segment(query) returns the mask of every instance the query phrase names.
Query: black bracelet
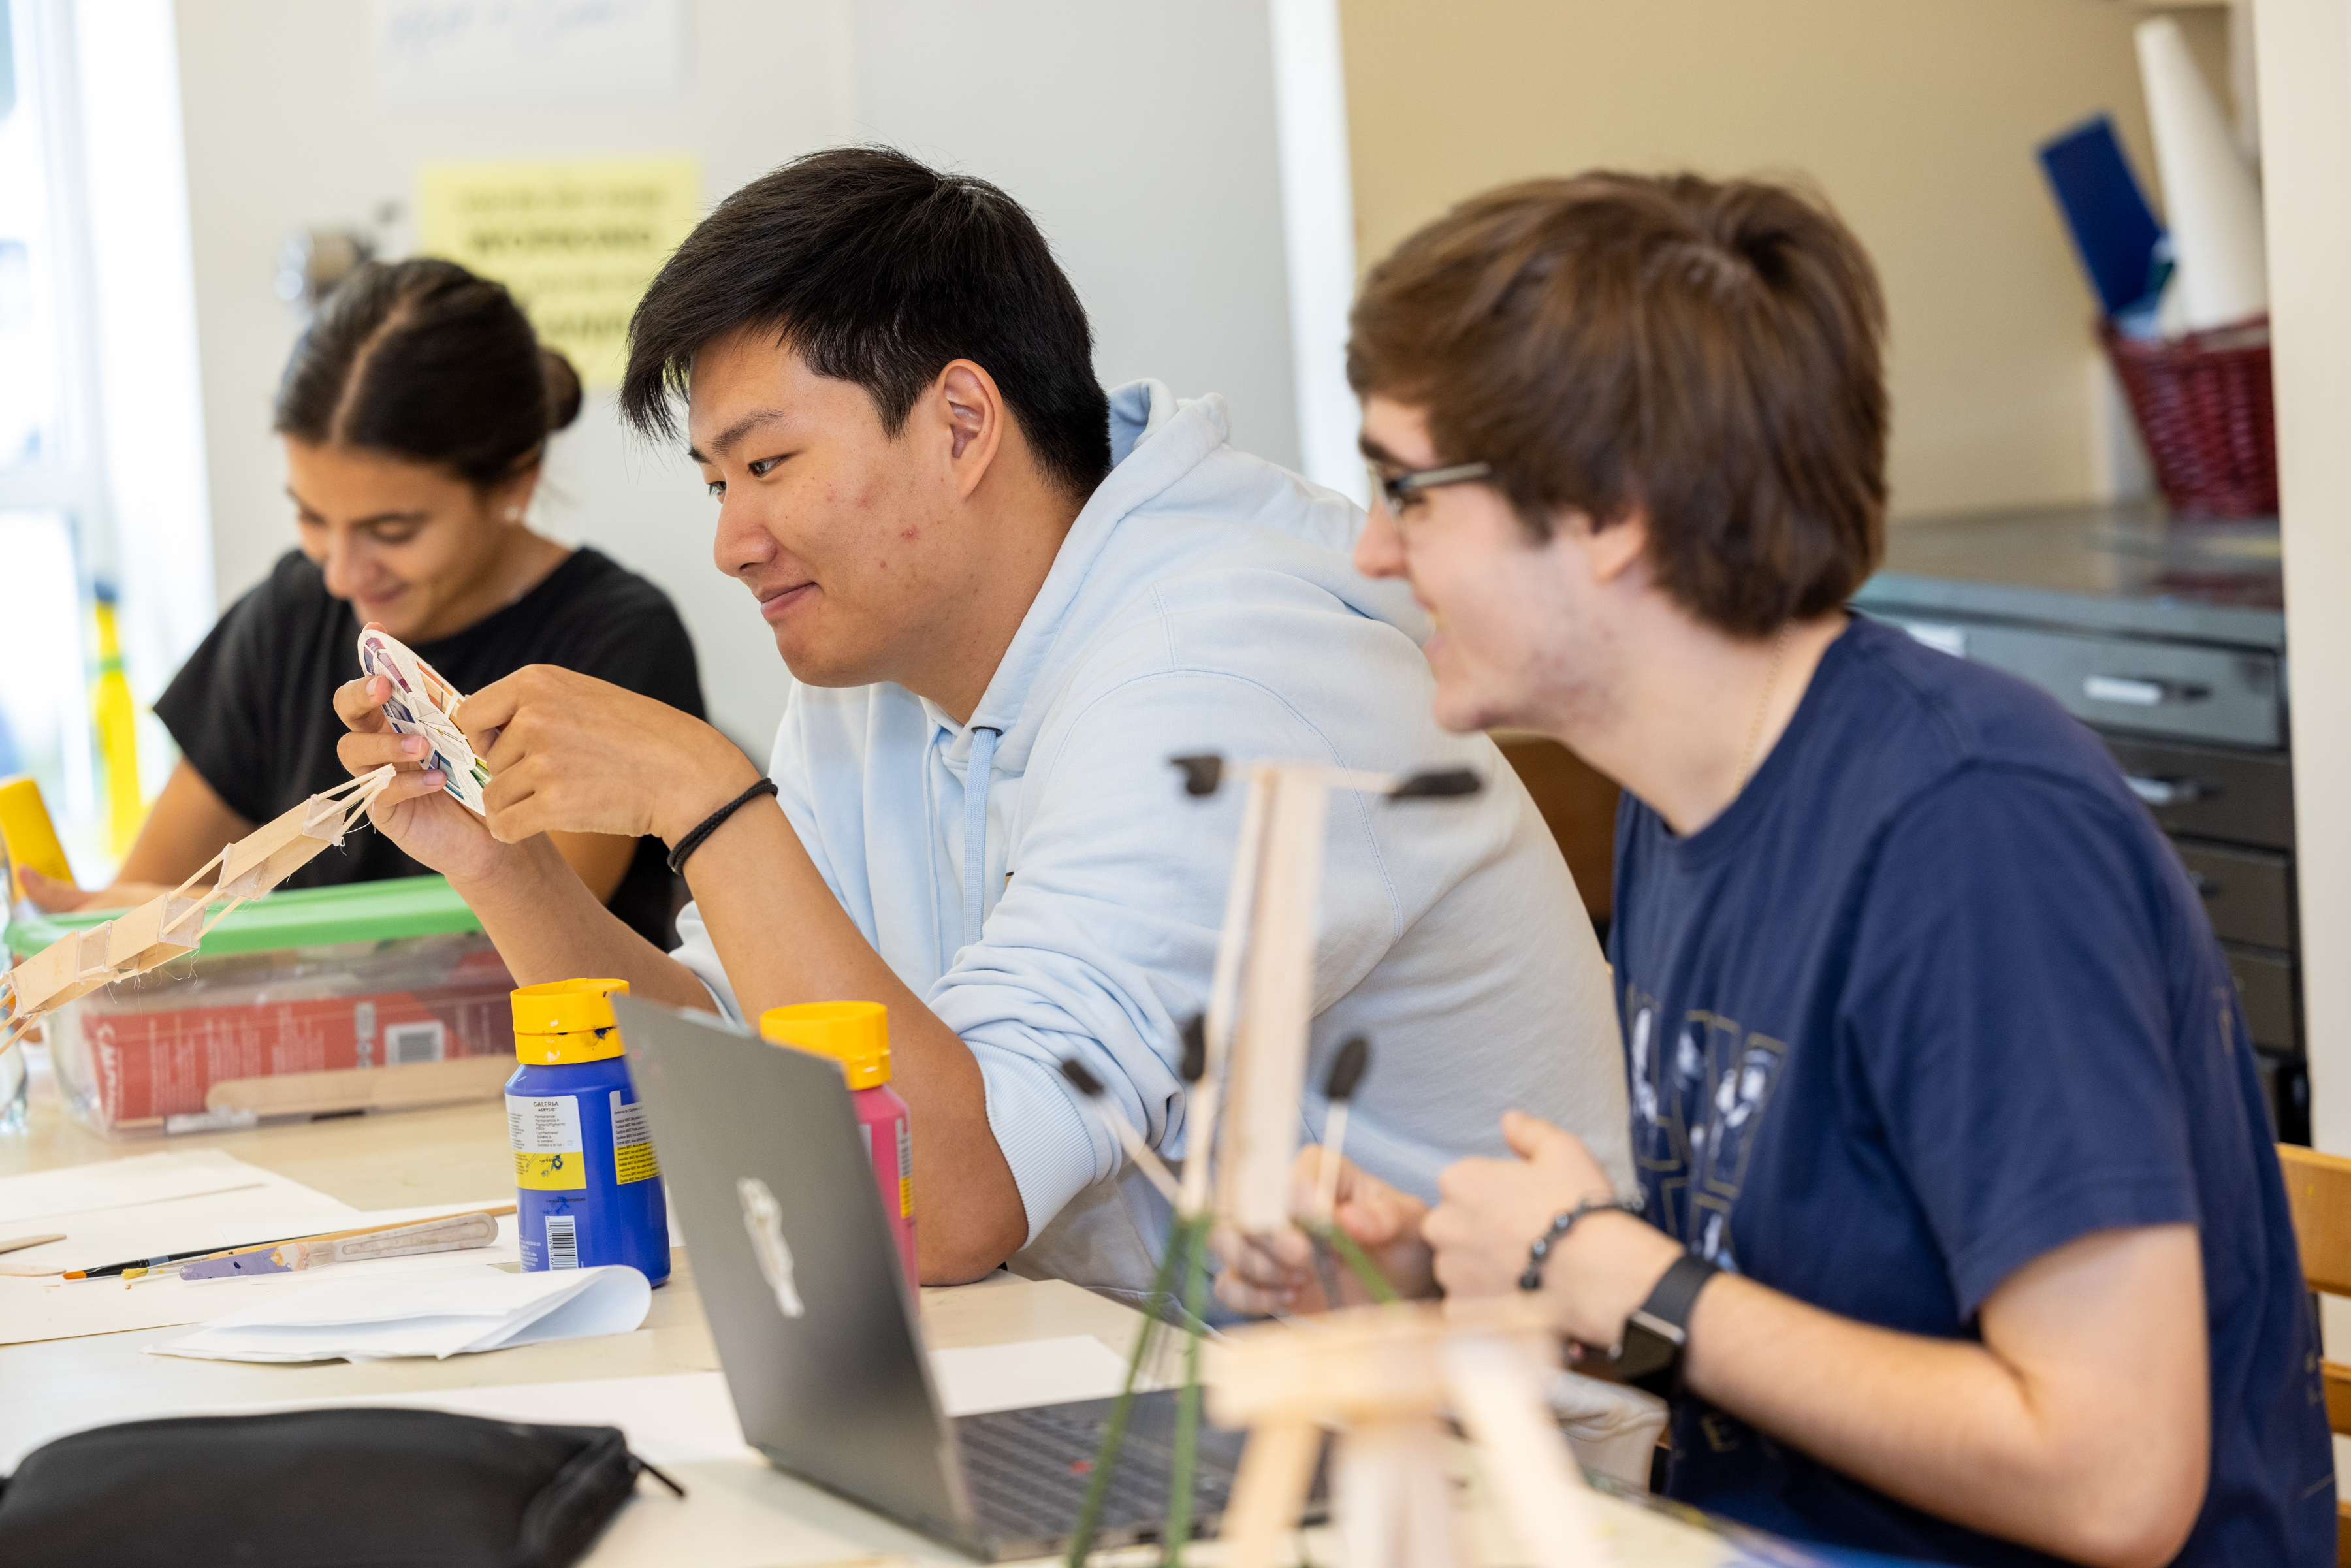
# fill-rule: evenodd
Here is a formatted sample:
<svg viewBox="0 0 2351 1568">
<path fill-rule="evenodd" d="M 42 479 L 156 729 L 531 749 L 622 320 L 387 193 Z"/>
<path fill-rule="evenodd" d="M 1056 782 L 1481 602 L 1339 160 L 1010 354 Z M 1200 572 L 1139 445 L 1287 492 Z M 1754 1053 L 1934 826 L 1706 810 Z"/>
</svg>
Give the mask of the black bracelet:
<svg viewBox="0 0 2351 1568">
<path fill-rule="evenodd" d="M 1544 1233 L 1530 1245 L 1528 1266 L 1519 1278 L 1519 1288 L 1523 1291 L 1537 1291 L 1542 1288 L 1542 1271 L 1549 1254 L 1559 1242 L 1564 1239 L 1577 1222 L 1593 1213 L 1612 1209 L 1638 1215 L 1643 1206 L 1636 1200 L 1610 1199 L 1585 1199 L 1572 1209 L 1556 1215 Z"/>
<path fill-rule="evenodd" d="M 682 873 L 686 860 L 740 808 L 760 796 L 778 796 L 778 788 L 772 779 L 762 778 L 758 783 L 718 809 L 682 838 L 667 857 L 668 869 L 674 873 Z"/>
</svg>

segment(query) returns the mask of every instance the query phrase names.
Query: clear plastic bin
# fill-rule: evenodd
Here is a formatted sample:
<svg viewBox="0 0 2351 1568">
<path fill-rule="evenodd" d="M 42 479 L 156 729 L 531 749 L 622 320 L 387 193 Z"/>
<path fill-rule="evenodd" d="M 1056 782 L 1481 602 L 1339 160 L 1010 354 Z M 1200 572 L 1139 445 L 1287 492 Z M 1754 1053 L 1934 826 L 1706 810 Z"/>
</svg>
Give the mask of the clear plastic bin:
<svg viewBox="0 0 2351 1568">
<path fill-rule="evenodd" d="M 92 993 L 53 1013 L 44 1023 L 60 1094 L 76 1117 L 95 1130 L 118 1137 L 206 1124 L 216 1086 L 247 1080 L 415 1067 L 467 1057 L 512 1061 L 511 977 L 471 912 L 439 876 L 275 894 L 235 912 L 208 932 L 197 952 L 169 966 Z M 20 958 L 111 912 L 13 923 L 7 946 Z"/>
</svg>

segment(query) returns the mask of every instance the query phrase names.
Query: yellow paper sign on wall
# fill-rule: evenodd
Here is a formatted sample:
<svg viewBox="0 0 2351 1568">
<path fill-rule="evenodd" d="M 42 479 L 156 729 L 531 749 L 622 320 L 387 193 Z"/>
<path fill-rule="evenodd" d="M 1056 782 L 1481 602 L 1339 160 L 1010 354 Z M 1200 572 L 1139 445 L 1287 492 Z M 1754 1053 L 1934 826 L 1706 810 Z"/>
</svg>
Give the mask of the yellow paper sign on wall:
<svg viewBox="0 0 2351 1568">
<path fill-rule="evenodd" d="M 542 340 L 565 353 L 588 386 L 614 386 L 622 374 L 627 322 L 647 283 L 701 215 L 699 162 L 688 156 L 548 162 L 438 162 L 419 166 L 417 208 L 419 248 L 508 285 L 525 308 Z"/>
</svg>

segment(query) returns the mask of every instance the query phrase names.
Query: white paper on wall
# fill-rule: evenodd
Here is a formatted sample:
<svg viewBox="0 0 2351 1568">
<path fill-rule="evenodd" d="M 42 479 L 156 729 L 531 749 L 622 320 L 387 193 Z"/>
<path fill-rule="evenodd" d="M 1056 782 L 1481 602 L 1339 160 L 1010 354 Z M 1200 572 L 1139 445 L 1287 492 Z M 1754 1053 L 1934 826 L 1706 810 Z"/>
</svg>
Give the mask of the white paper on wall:
<svg viewBox="0 0 2351 1568">
<path fill-rule="evenodd" d="M 371 0 L 370 43 L 374 95 L 381 104 L 511 103 L 522 99 L 671 96 L 679 87 L 682 48 L 680 11 L 676 0 Z"/>
</svg>

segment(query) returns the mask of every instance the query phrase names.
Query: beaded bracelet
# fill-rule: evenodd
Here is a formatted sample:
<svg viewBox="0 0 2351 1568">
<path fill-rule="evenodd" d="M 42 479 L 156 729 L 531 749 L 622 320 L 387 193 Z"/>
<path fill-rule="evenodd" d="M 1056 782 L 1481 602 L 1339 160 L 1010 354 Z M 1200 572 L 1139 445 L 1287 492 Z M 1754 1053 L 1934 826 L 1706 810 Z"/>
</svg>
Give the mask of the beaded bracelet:
<svg viewBox="0 0 2351 1568">
<path fill-rule="evenodd" d="M 1613 1209 L 1633 1214 L 1640 1213 L 1643 1206 L 1639 1202 L 1612 1198 L 1585 1199 L 1572 1209 L 1556 1215 L 1544 1233 L 1531 1244 L 1527 1267 L 1518 1280 L 1519 1288 L 1523 1291 L 1536 1291 L 1541 1290 L 1543 1267 L 1552 1249 L 1567 1236 L 1576 1223 L 1591 1213 Z"/>
</svg>

